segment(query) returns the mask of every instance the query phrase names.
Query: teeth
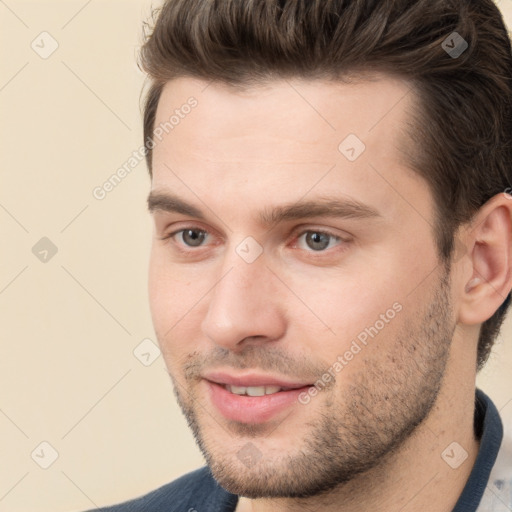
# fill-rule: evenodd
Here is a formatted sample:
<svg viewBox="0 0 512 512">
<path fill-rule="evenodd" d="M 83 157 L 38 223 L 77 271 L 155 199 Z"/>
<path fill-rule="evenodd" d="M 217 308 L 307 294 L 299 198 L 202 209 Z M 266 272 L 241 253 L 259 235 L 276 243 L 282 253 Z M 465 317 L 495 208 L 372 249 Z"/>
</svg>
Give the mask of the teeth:
<svg viewBox="0 0 512 512">
<path fill-rule="evenodd" d="M 250 396 L 264 396 L 265 394 L 265 387 L 263 386 L 252 386 L 246 388 L 246 394 Z"/>
<path fill-rule="evenodd" d="M 246 394 L 246 387 L 236 386 L 227 386 L 227 389 L 232 393 L 240 395 Z"/>
<path fill-rule="evenodd" d="M 278 392 L 282 390 L 284 390 L 284 388 L 280 388 L 279 386 L 266 386 L 265 389 L 265 394 L 273 394 Z"/>
<path fill-rule="evenodd" d="M 246 395 L 255 397 L 267 395 L 276 393 L 284 389 L 278 386 L 251 386 L 247 387 L 239 386 L 234 386 L 226 385 L 226 389 L 232 393 L 239 395 Z"/>
</svg>

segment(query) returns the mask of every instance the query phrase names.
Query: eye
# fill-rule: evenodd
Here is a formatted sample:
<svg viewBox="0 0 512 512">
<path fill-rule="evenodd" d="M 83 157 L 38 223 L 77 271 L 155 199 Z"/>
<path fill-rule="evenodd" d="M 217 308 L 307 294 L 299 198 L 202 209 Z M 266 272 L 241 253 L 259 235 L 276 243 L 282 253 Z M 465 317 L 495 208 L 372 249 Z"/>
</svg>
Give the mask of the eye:
<svg viewBox="0 0 512 512">
<path fill-rule="evenodd" d="M 316 230 L 309 230 L 311 231 L 306 231 L 299 235 L 298 240 L 303 239 L 307 247 L 306 249 L 300 243 L 298 244 L 301 249 L 309 250 L 307 248 L 311 249 L 316 252 L 320 252 L 324 251 L 332 246 L 331 242 L 334 241 L 340 242 L 343 240 L 341 238 L 330 233 L 322 231 Z"/>
<path fill-rule="evenodd" d="M 294 245 L 300 249 L 310 252 L 314 252 L 318 253 L 323 252 L 345 241 L 343 238 L 327 231 L 319 230 L 306 230 L 299 234 Z M 163 240 L 172 240 L 179 250 L 185 253 L 190 252 L 195 248 L 199 248 L 204 246 L 210 234 L 208 231 L 195 227 L 187 227 L 175 231 L 161 238 Z"/>
<path fill-rule="evenodd" d="M 170 239 L 173 238 L 181 239 L 181 241 L 185 246 L 190 247 L 198 247 L 202 245 L 207 236 L 207 232 L 203 230 L 195 228 L 186 228 L 174 232 L 165 237 Z"/>
</svg>

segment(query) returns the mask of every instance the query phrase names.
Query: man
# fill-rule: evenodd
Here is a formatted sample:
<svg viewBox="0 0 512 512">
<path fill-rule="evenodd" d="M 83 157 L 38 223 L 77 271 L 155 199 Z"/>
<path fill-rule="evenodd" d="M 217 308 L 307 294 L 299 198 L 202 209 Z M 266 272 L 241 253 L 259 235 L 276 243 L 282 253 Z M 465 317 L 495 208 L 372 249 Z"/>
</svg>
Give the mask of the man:
<svg viewBox="0 0 512 512">
<path fill-rule="evenodd" d="M 142 50 L 142 64 L 151 80 L 144 113 L 145 146 L 152 181 L 148 203 L 155 225 L 149 276 L 150 305 L 155 329 L 179 403 L 208 465 L 136 500 L 103 510 L 116 511 L 215 511 L 258 512 L 305 511 L 462 512 L 509 509 L 512 504 L 487 496 L 492 467 L 505 464 L 502 421 L 492 401 L 475 386 L 476 373 L 485 363 L 508 306 L 512 284 L 512 198 L 508 193 L 512 177 L 512 60 L 510 42 L 499 11 L 490 0 L 210 0 L 167 0 Z"/>
</svg>

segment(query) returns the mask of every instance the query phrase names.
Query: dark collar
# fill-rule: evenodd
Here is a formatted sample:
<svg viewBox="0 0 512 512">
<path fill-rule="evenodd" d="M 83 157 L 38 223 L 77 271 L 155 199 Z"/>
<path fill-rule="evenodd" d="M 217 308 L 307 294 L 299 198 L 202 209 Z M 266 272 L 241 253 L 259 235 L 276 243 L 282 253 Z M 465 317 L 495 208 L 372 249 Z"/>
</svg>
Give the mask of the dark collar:
<svg viewBox="0 0 512 512">
<path fill-rule="evenodd" d="M 452 512 L 476 512 L 487 485 L 491 471 L 495 463 L 503 438 L 503 425 L 497 409 L 494 404 L 488 396 L 480 390 L 476 389 L 475 401 L 474 424 L 475 437 L 481 442 L 475 463 L 465 486 Z"/>
</svg>

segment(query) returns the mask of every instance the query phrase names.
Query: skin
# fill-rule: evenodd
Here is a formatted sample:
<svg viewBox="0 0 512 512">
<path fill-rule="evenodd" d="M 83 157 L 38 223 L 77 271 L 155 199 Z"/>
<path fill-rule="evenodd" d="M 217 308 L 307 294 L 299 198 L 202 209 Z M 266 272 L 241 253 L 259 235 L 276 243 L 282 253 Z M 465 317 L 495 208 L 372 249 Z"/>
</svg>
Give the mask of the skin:
<svg viewBox="0 0 512 512">
<path fill-rule="evenodd" d="M 408 168 L 400 149 L 405 142 L 407 116 L 416 99 L 407 82 L 382 75 L 350 83 L 292 80 L 278 80 L 242 91 L 190 78 L 179 78 L 166 84 L 159 104 L 155 126 L 164 121 L 192 95 L 199 105 L 155 145 L 151 193 L 172 193 L 203 211 L 204 219 L 155 208 L 149 279 L 149 299 L 154 326 L 179 404 L 216 479 L 229 491 L 241 495 L 236 512 L 319 510 L 331 511 L 451 511 L 467 480 L 480 445 L 473 432 L 477 340 L 480 324 L 492 315 L 511 289 L 511 199 L 498 193 L 456 234 L 463 251 L 448 267 L 439 260 L 433 236 L 434 203 L 426 182 Z M 298 403 L 260 425 L 227 421 L 211 403 L 202 375 L 209 370 L 265 372 L 291 380 L 317 381 L 350 347 L 353 340 L 397 303 L 402 307 L 334 377 L 328 386 L 306 404 Z M 379 217 L 363 218 L 309 217 L 263 226 L 258 221 L 259 212 L 306 199 L 314 201 L 326 196 L 357 200 L 377 210 Z M 349 133 L 356 134 L 367 147 L 355 161 L 349 161 L 337 148 Z M 244 261 L 235 248 L 250 235 L 263 251 L 251 264 Z M 467 453 L 467 459 L 455 470 L 440 455 L 454 441 Z M 311 232 L 329 231 L 325 249 L 311 244 Z M 195 247 L 192 238 L 170 232 L 193 228 L 196 238 L 206 230 L 206 237 Z M 252 464 L 245 464 L 237 452 L 251 449 Z"/>
</svg>

